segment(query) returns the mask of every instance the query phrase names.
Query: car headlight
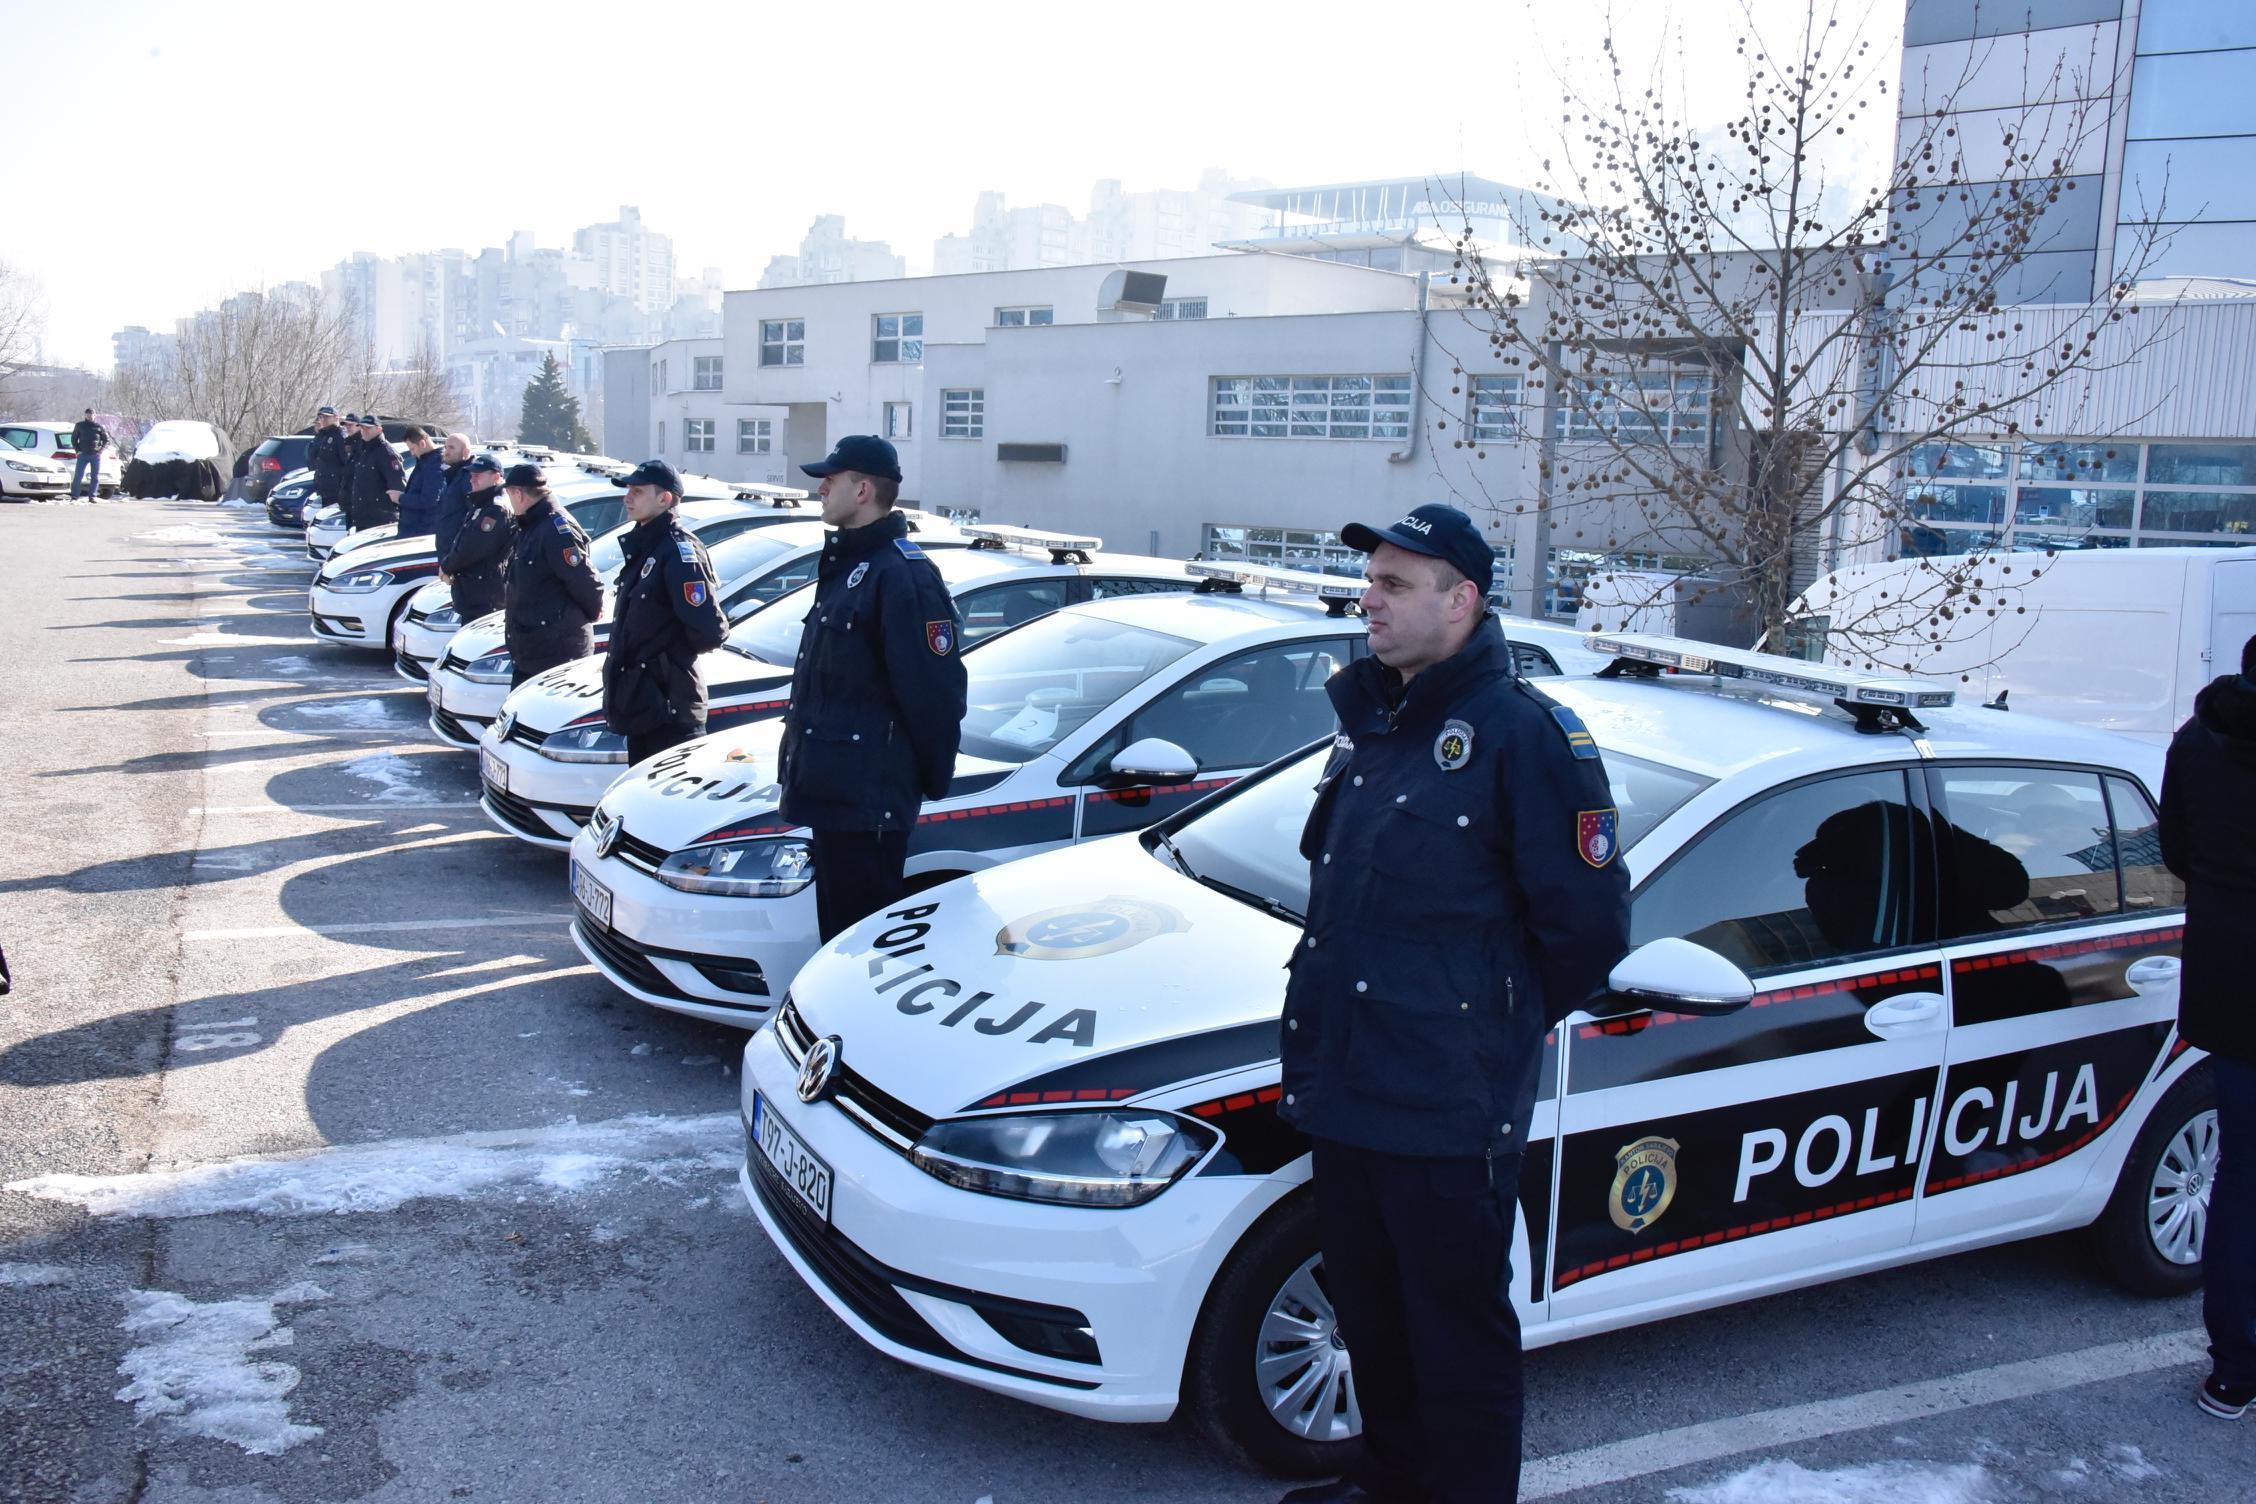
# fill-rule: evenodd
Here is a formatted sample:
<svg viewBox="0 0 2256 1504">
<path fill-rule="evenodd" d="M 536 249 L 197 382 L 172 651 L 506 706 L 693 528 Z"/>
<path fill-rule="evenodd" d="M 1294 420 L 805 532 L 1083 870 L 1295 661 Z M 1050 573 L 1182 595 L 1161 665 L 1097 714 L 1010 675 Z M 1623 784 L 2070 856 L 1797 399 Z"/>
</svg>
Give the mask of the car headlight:
<svg viewBox="0 0 2256 1504">
<path fill-rule="evenodd" d="M 774 898 L 789 897 L 807 888 L 814 878 L 810 849 L 806 841 L 766 839 L 688 848 L 671 854 L 655 871 L 658 881 L 681 891 L 711 895 Z"/>
<path fill-rule="evenodd" d="M 417 618 L 421 623 L 436 627 L 460 626 L 459 611 L 450 603 Z"/>
<path fill-rule="evenodd" d="M 511 682 L 513 665 L 510 652 L 505 648 L 486 654 L 463 665 L 459 671 L 463 677 L 471 682 L 485 684 L 505 684 Z"/>
<path fill-rule="evenodd" d="M 276 499 L 284 501 L 293 501 L 302 499 L 306 493 L 306 487 L 300 485 L 283 487 L 274 492 Z"/>
<path fill-rule="evenodd" d="M 1096 1111 L 1065 1111 L 958 1119 L 936 1123 L 911 1150 L 911 1161 L 933 1177 L 965 1189 L 1009 1198 L 1091 1207 L 1132 1207 L 1154 1198 L 1203 1157 L 1216 1141 L 1212 1129 L 1165 1113 L 1120 1109 Z"/>
<path fill-rule="evenodd" d="M 362 593 L 371 592 L 394 583 L 394 576 L 385 570 L 362 570 L 325 582 L 325 588 L 340 593 Z"/>
<path fill-rule="evenodd" d="M 549 735 L 538 748 L 540 755 L 557 761 L 569 763 L 603 763 L 624 764 L 629 760 L 625 738 L 600 723 L 563 729 Z"/>
<path fill-rule="evenodd" d="M 28 463 L 11 459 L 6 461 L 8 468 L 21 472 L 40 474 L 52 473 L 47 466 L 32 463 Z"/>
</svg>

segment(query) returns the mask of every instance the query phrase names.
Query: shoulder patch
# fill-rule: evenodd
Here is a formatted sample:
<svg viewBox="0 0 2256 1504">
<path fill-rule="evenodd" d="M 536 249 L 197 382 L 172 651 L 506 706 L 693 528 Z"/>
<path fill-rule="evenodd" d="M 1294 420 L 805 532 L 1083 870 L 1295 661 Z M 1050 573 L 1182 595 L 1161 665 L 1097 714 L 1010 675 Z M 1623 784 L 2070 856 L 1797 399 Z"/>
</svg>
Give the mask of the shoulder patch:
<svg viewBox="0 0 2256 1504">
<path fill-rule="evenodd" d="M 936 656 L 946 656 L 952 652 L 955 640 L 955 626 L 952 620 L 928 621 L 926 628 L 928 647 Z"/>
<path fill-rule="evenodd" d="M 1578 853 L 1587 864 L 1594 868 L 1604 868 L 1612 861 L 1617 851 L 1618 812 L 1614 806 L 1602 809 L 1581 811 L 1577 814 L 1576 842 Z"/>
<path fill-rule="evenodd" d="M 482 531 L 492 531 L 496 525 L 495 519 L 489 515 L 479 518 L 479 526 Z"/>
<path fill-rule="evenodd" d="M 700 561 L 697 551 L 697 545 L 693 539 L 686 537 L 677 538 L 677 548 L 682 562 L 694 564 Z"/>
<path fill-rule="evenodd" d="M 1567 706 L 1554 703 L 1548 706 L 1551 715 L 1562 731 L 1573 754 L 1577 759 L 1588 760 L 1596 759 L 1599 754 L 1593 738 L 1577 714 Z"/>
<path fill-rule="evenodd" d="M 702 579 L 683 582 L 682 591 L 685 601 L 690 607 L 702 607 L 708 599 L 707 587 Z"/>
<path fill-rule="evenodd" d="M 567 546 L 562 552 L 562 560 L 568 567 L 576 567 L 580 561 L 580 555 L 575 548 Z"/>
<path fill-rule="evenodd" d="M 925 559 L 925 553 L 911 540 L 905 537 L 894 540 L 897 548 L 904 557 L 911 559 Z"/>
<path fill-rule="evenodd" d="M 552 515 L 551 521 L 558 532 L 569 535 L 572 530 L 572 525 L 568 516 L 559 512 Z"/>
</svg>

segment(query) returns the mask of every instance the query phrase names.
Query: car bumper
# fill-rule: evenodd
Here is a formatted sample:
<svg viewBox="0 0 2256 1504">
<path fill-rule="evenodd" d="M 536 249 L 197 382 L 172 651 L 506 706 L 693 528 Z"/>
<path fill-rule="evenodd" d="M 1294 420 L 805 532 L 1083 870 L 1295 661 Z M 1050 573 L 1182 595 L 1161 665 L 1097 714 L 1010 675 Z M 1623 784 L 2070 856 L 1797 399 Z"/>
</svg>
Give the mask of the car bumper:
<svg viewBox="0 0 2256 1504">
<path fill-rule="evenodd" d="M 473 683 L 452 669 L 441 667 L 430 672 L 428 688 L 429 722 L 433 735 L 450 746 L 474 751 L 487 727 L 497 718 L 511 686 L 504 684 L 492 685 Z"/>
<path fill-rule="evenodd" d="M 535 748 L 515 740 L 499 740 L 489 733 L 481 739 L 482 806 L 491 821 L 510 834 L 534 844 L 561 849 L 567 846 L 592 815 L 593 808 L 613 781 L 626 771 L 626 763 L 594 764 L 562 763 L 542 756 Z M 505 781 L 497 784 L 489 760 L 498 764 Z"/>
<path fill-rule="evenodd" d="M 314 587 L 309 590 L 309 611 L 313 633 L 324 640 L 346 645 L 370 648 L 387 648 L 385 637 L 392 609 L 396 606 L 405 586 L 350 594 Z"/>
<path fill-rule="evenodd" d="M 12 472 L 0 473 L 0 489 L 9 494 L 44 496 L 66 494 L 70 488 L 69 478 L 61 476 L 28 475 Z"/>
<path fill-rule="evenodd" d="M 393 638 L 395 671 L 412 683 L 426 684 L 439 660 L 444 656 L 446 645 L 458 628 L 454 626 L 432 627 L 411 615 L 402 619 Z"/>
<path fill-rule="evenodd" d="M 805 1205 L 749 1142 L 739 1182 L 764 1229 L 805 1281 L 865 1341 L 905 1363 L 1042 1406 L 1100 1420 L 1153 1423 L 1176 1409 L 1183 1362 L 1216 1260 L 1285 1188 L 1270 1180 L 1190 1176 L 1144 1206 L 1119 1211 L 1052 1207 L 969 1192 L 937 1181 L 829 1102 L 808 1106 L 796 1099 L 796 1070 L 772 1027 L 755 1035 L 745 1057 L 740 1109 L 749 1126 L 755 1092 L 834 1174 L 829 1224 Z M 1077 1317 L 1094 1344 L 1094 1362 L 1057 1357 L 1014 1342 L 989 1319 L 999 1306 L 1024 1317 L 1027 1306 Z"/>
</svg>

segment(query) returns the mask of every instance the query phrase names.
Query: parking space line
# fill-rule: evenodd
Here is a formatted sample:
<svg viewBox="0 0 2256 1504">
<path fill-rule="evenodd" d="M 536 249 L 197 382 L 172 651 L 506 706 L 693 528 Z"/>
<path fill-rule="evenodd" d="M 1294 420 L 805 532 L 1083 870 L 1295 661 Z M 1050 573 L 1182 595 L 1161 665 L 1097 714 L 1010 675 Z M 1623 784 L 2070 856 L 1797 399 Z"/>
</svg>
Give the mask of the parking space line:
<svg viewBox="0 0 2256 1504">
<path fill-rule="evenodd" d="M 358 934 L 510 927 L 515 928 L 547 924 L 565 924 L 573 917 L 567 913 L 527 913 L 517 915 L 464 918 L 352 923 L 332 925 L 289 925 L 229 929 L 191 930 L 184 933 L 184 941 L 222 941 L 309 936 L 344 936 Z"/>
<path fill-rule="evenodd" d="M 187 813 L 189 818 L 201 816 L 240 816 L 299 813 L 356 813 L 384 811 L 478 810 L 480 806 L 476 800 L 463 801 L 401 802 L 374 800 L 294 806 L 276 803 L 260 805 L 228 806 L 191 806 Z"/>
<path fill-rule="evenodd" d="M 1840 1398 L 1757 1412 L 1654 1433 L 1530 1462 L 1523 1473 L 1522 1499 L 1542 1499 L 1767 1448 L 1906 1422 L 2206 1360 L 2206 1335 L 2191 1329 L 2011 1363 Z"/>
</svg>

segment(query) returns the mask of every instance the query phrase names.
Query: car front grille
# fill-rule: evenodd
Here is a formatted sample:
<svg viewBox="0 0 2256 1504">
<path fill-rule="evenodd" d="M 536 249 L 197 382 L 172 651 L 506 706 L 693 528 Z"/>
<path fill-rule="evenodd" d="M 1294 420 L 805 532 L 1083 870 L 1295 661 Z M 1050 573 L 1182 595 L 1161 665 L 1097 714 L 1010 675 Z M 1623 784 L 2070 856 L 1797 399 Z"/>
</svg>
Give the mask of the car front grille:
<svg viewBox="0 0 2256 1504">
<path fill-rule="evenodd" d="M 420 682 L 428 679 L 428 668 L 402 650 L 396 650 L 394 659 L 397 670 L 405 676 Z"/>
<path fill-rule="evenodd" d="M 482 725 L 456 717 L 442 709 L 433 708 L 430 719 L 444 737 L 466 744 L 476 744 L 482 735 Z"/>
<path fill-rule="evenodd" d="M 514 721 L 504 739 L 536 749 L 544 743 L 547 734 Z"/>
<path fill-rule="evenodd" d="M 482 783 L 482 792 L 487 805 L 501 821 L 515 831 L 546 841 L 557 841 L 561 837 L 545 823 L 531 805 L 514 797 L 487 781 Z"/>
<path fill-rule="evenodd" d="M 639 989 L 666 998 L 684 1001 L 699 1001 L 672 983 L 652 962 L 639 944 L 595 921 L 582 906 L 578 911 L 574 927 L 581 938 L 601 959 L 605 965 Z"/>
<path fill-rule="evenodd" d="M 934 1120 L 879 1089 L 841 1059 L 830 1097 L 853 1122 L 904 1157 L 931 1127 Z M 787 995 L 777 1014 L 774 1029 L 787 1060 L 797 1066 L 817 1038 L 798 1011 L 794 1001 Z"/>
</svg>

